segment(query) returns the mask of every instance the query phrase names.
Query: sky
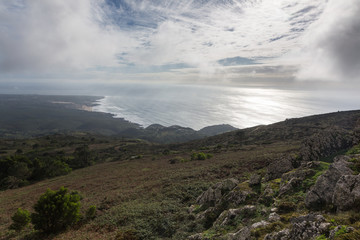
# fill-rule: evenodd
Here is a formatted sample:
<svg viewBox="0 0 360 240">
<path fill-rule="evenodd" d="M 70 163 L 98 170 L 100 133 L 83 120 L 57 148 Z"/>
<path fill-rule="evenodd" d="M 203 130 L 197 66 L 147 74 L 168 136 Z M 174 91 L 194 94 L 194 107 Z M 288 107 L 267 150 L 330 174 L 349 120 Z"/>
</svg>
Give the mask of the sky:
<svg viewBox="0 0 360 240">
<path fill-rule="evenodd" d="M 360 0 L 192 0 L 33 0 L 0 0 L 0 84 L 19 82 L 29 84 L 36 83 L 51 84 L 66 83 L 70 84 L 127 82 L 131 81 L 193 83 L 200 84 L 253 85 L 260 84 L 278 87 L 289 85 L 315 86 L 332 84 L 353 86 L 359 84 L 360 74 Z"/>
</svg>

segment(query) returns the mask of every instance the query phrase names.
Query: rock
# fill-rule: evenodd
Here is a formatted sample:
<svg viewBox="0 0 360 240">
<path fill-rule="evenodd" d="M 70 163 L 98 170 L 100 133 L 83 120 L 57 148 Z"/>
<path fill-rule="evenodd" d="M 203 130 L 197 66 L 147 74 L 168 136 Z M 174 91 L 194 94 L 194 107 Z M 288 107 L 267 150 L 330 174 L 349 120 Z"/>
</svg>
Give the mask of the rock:
<svg viewBox="0 0 360 240">
<path fill-rule="evenodd" d="M 197 206 L 193 205 L 191 205 L 188 209 L 188 213 L 191 214 L 196 210 Z"/>
<path fill-rule="evenodd" d="M 263 193 L 262 194 L 259 198 L 258 200 L 259 202 L 264 204 L 265 205 L 270 206 L 271 202 L 272 204 L 274 200 L 274 197 L 275 193 L 273 189 L 272 189 L 270 184 L 268 184 L 265 188 Z"/>
<path fill-rule="evenodd" d="M 336 209 L 340 211 L 353 210 L 359 210 L 360 206 L 360 175 L 344 175 L 339 179 L 334 190 L 333 199 L 333 204 L 338 208 Z"/>
<path fill-rule="evenodd" d="M 214 226 L 220 226 L 233 225 L 235 220 L 239 218 L 239 217 L 243 218 L 247 218 L 255 215 L 256 211 L 256 207 L 252 205 L 248 205 L 241 208 L 235 209 L 230 209 L 222 212 L 215 222 L 214 221 Z"/>
<path fill-rule="evenodd" d="M 308 222 L 317 222 L 321 223 L 326 221 L 324 217 L 321 215 L 316 215 L 311 213 L 311 214 L 306 215 L 297 217 L 292 219 L 291 218 L 291 223 L 295 223 Z"/>
<path fill-rule="evenodd" d="M 269 222 L 262 220 L 262 221 L 255 223 L 251 225 L 251 229 L 254 229 L 267 226 L 268 224 L 269 226 Z"/>
<path fill-rule="evenodd" d="M 332 203 L 335 186 L 342 175 L 350 175 L 353 171 L 348 167 L 350 163 L 348 162 L 349 156 L 341 156 L 334 159 L 334 163 L 330 165 L 329 169 L 322 175 L 318 178 L 314 186 L 310 190 L 307 194 L 305 201 L 306 207 L 313 209 L 320 209 L 327 205 Z"/>
<path fill-rule="evenodd" d="M 247 227 L 245 227 L 241 229 L 238 231 L 239 232 L 227 234 L 227 239 L 230 240 L 250 240 L 251 238 L 251 229 Z"/>
<path fill-rule="evenodd" d="M 193 235 L 192 235 L 188 237 L 188 240 L 210 240 L 210 238 L 206 237 L 204 237 L 202 233 L 198 233 Z"/>
<path fill-rule="evenodd" d="M 320 162 L 303 162 L 300 167 L 289 172 L 283 174 L 281 178 L 282 178 L 280 187 L 279 192 L 279 196 L 289 193 L 290 193 L 296 188 L 300 186 L 301 186 L 303 180 L 312 176 L 316 174 L 316 172 L 313 168 L 317 168 L 320 164 Z"/>
<path fill-rule="evenodd" d="M 205 219 L 206 217 L 207 216 L 213 214 L 215 211 L 216 213 L 216 208 L 214 207 L 209 207 L 209 208 L 202 212 L 197 214 L 196 217 L 197 220 L 201 220 L 201 221 Z"/>
<path fill-rule="evenodd" d="M 233 221 L 240 216 L 241 212 L 241 209 L 231 209 L 223 211 L 214 223 L 213 226 L 220 226 L 233 225 Z"/>
<path fill-rule="evenodd" d="M 284 229 L 278 232 L 267 234 L 264 238 L 264 240 L 290 240 L 289 238 L 290 230 L 288 229 Z"/>
<path fill-rule="evenodd" d="M 291 220 L 292 227 L 289 229 L 284 229 L 278 232 L 267 234 L 263 240 L 303 240 L 314 239 L 318 236 L 327 232 L 331 224 L 325 222 L 325 218 L 321 215 L 310 214 L 308 215 L 302 216 L 295 218 Z"/>
<path fill-rule="evenodd" d="M 353 145 L 353 138 L 347 130 L 336 127 L 328 129 L 315 134 L 304 141 L 300 152 L 301 156 L 300 156 L 303 161 L 316 161 L 324 157 L 330 156 L 335 153 L 341 150 L 349 148 Z"/>
<path fill-rule="evenodd" d="M 280 187 L 278 197 L 279 195 L 279 197 L 283 195 L 291 192 L 296 188 L 302 185 L 302 179 L 298 178 L 292 178 L 291 180 L 281 186 Z"/>
<path fill-rule="evenodd" d="M 284 158 L 285 159 L 278 160 L 271 163 L 270 164 L 267 169 L 267 173 L 265 177 L 265 181 L 269 181 L 274 179 L 279 178 L 285 173 L 291 171 L 293 168 L 291 160 Z"/>
<path fill-rule="evenodd" d="M 273 212 L 277 212 L 278 210 L 278 208 L 271 208 L 270 211 Z"/>
<path fill-rule="evenodd" d="M 325 222 L 325 218 L 321 215 L 309 214 L 310 215 L 301 216 L 297 218 L 295 218 L 291 220 L 292 225 L 291 229 L 289 233 L 289 239 L 296 240 L 303 240 L 312 239 L 324 233 L 321 224 Z"/>
<path fill-rule="evenodd" d="M 260 214 L 263 216 L 267 216 L 268 214 L 268 210 L 266 208 L 262 208 L 260 211 Z"/>
<path fill-rule="evenodd" d="M 232 179 L 227 179 L 221 182 L 217 183 L 204 192 L 198 197 L 196 201 L 198 205 L 199 204 L 209 206 L 215 206 L 216 203 L 218 203 L 222 196 L 227 193 L 231 190 L 236 187 L 239 182 L 235 179 L 231 178 Z"/>
<path fill-rule="evenodd" d="M 238 187 L 235 188 L 227 194 L 226 195 L 222 201 L 224 201 L 235 206 L 237 206 L 246 203 L 247 200 L 251 199 L 256 196 L 256 193 L 251 190 L 253 189 L 242 189 Z"/>
<path fill-rule="evenodd" d="M 261 175 L 257 174 L 252 174 L 250 177 L 249 182 L 249 186 L 256 186 L 261 184 L 261 179 L 262 179 Z"/>
<path fill-rule="evenodd" d="M 317 162 L 306 162 L 308 163 L 303 163 L 299 168 L 295 169 L 292 171 L 285 173 L 281 176 L 282 180 L 282 182 L 290 181 L 291 179 L 295 178 L 303 180 L 307 178 L 316 174 L 316 171 L 311 168 L 315 168 L 321 163 Z"/>
<path fill-rule="evenodd" d="M 321 223 L 319 227 L 320 231 L 324 233 L 329 231 L 330 228 L 332 224 L 330 223 L 324 222 L 322 223 Z"/>
<path fill-rule="evenodd" d="M 252 205 L 248 205 L 244 206 L 241 210 L 241 214 L 242 212 L 243 216 L 247 217 L 251 217 L 255 215 L 256 213 L 256 206 Z"/>
<path fill-rule="evenodd" d="M 274 213 L 270 213 L 268 220 L 271 222 L 275 222 L 280 221 L 280 217 L 277 213 L 273 212 Z"/>
</svg>

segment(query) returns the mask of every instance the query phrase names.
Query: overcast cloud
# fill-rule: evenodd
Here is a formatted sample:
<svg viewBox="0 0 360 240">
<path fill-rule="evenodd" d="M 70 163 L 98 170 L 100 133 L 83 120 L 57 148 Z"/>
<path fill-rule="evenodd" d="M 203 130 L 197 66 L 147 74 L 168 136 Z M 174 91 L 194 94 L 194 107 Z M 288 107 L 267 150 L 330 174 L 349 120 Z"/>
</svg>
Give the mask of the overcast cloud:
<svg viewBox="0 0 360 240">
<path fill-rule="evenodd" d="M 299 56 L 304 57 L 300 70 L 297 75 L 298 79 L 311 80 L 315 79 L 326 80 L 359 80 L 360 72 L 360 0 L 346 1 L 329 1 L 328 5 L 318 21 L 313 24 L 303 38 L 303 48 L 304 54 Z"/>
<path fill-rule="evenodd" d="M 360 63 L 360 0 L 301 0 L 297 1 L 287 0 L 234 0 L 226 1 L 218 0 L 198 1 L 172 0 L 168 1 L 122 0 L 39 0 L 35 1 L 19 0 L 10 1 L 0 0 L 0 80 L 5 81 L 10 77 L 18 79 L 32 77 L 64 78 L 74 80 L 85 78 L 127 80 L 152 80 L 171 79 L 181 81 L 209 81 L 222 80 L 230 82 L 252 81 L 250 80 L 272 81 L 279 79 L 292 81 L 295 77 L 299 80 L 358 80 Z"/>
</svg>

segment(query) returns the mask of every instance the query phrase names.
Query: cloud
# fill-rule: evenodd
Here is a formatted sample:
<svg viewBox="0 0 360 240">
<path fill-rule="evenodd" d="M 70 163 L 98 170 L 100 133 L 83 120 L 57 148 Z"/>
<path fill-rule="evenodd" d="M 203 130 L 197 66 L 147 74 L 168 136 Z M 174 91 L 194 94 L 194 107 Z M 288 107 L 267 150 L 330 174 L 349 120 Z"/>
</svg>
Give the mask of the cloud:
<svg viewBox="0 0 360 240">
<path fill-rule="evenodd" d="M 337 3 L 320 0 L 300 0 L 295 2 L 290 0 L 268 1 L 246 0 L 209 0 L 205 1 L 171 0 L 62 0 L 12 1 L 0 0 L 0 75 L 22 74 L 21 76 L 48 74 L 61 75 L 65 78 L 105 78 L 118 79 L 161 78 L 161 72 L 164 79 L 200 79 L 229 78 L 233 80 L 265 78 L 268 73 L 270 80 L 285 73 L 287 80 L 290 72 L 279 67 L 279 74 L 274 73 L 268 66 L 277 66 L 278 58 L 295 49 L 303 49 L 304 45 L 314 46 L 307 49 L 308 54 L 318 50 L 327 54 L 334 53 L 340 54 L 342 47 L 340 39 L 325 46 L 321 40 L 321 34 L 313 34 L 319 25 L 327 37 L 331 35 L 324 26 L 332 13 L 327 6 L 325 18 L 322 14 L 326 6 Z M 339 58 L 349 61 L 341 67 L 343 71 L 350 74 L 353 69 L 350 60 L 356 61 L 356 54 L 350 50 L 350 54 L 354 53 L 352 57 L 345 53 Z M 298 52 L 293 64 L 301 63 L 307 56 Z M 244 69 L 234 71 L 233 67 L 240 66 L 253 65 L 249 71 Z M 311 71 L 304 65 L 298 76 L 304 76 Z M 346 12 L 346 16 L 356 21 L 356 14 Z M 356 0 L 345 0 L 354 4 Z M 311 36 L 317 36 L 316 40 L 311 40 Z M 351 21 L 339 19 L 345 23 Z M 308 33 L 307 37 L 303 37 L 304 33 Z M 359 44 L 354 40 L 353 45 Z M 334 34 L 333 38 L 340 37 Z M 330 62 L 335 65 L 340 63 Z"/>
<path fill-rule="evenodd" d="M 307 33 L 303 39 L 303 53 L 301 57 L 303 62 L 299 71 L 296 76 L 301 80 L 330 80 L 334 81 L 347 80 L 359 80 L 360 70 L 360 0 L 348 0 L 344 1 L 330 0 L 320 19 L 309 28 Z"/>
<path fill-rule="evenodd" d="M 13 72 L 48 72 L 74 70 L 83 70 L 89 67 L 98 65 L 107 66 L 116 64 L 116 53 L 122 51 L 122 46 L 131 47 L 134 41 L 129 37 L 117 31 L 112 27 L 103 27 L 96 22 L 102 14 L 100 9 L 94 2 L 85 0 L 70 1 L 54 0 L 21 1 L 1 1 L 0 4 L 0 70 L 2 73 Z"/>
</svg>

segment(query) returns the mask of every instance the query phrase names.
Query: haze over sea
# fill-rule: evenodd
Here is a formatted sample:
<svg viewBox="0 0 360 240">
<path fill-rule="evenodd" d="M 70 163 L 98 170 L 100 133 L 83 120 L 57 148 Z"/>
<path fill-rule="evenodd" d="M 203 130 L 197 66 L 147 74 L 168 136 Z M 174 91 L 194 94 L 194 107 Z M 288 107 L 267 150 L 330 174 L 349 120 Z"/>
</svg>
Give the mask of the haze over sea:
<svg viewBox="0 0 360 240">
<path fill-rule="evenodd" d="M 347 90 L 342 93 L 338 90 L 304 90 L 260 88 L 209 86 L 180 85 L 170 84 L 166 85 L 154 84 L 150 85 L 142 84 L 122 84 L 112 89 L 110 94 L 98 101 L 99 105 L 94 107 L 94 111 L 111 113 L 118 117 L 137 123 L 145 127 L 155 123 L 166 126 L 177 125 L 193 128 L 197 130 L 206 126 L 221 124 L 229 124 L 238 128 L 242 128 L 282 121 L 288 118 L 301 117 L 309 115 L 338 111 L 360 109 L 360 97 L 356 90 L 352 91 Z"/>
</svg>

